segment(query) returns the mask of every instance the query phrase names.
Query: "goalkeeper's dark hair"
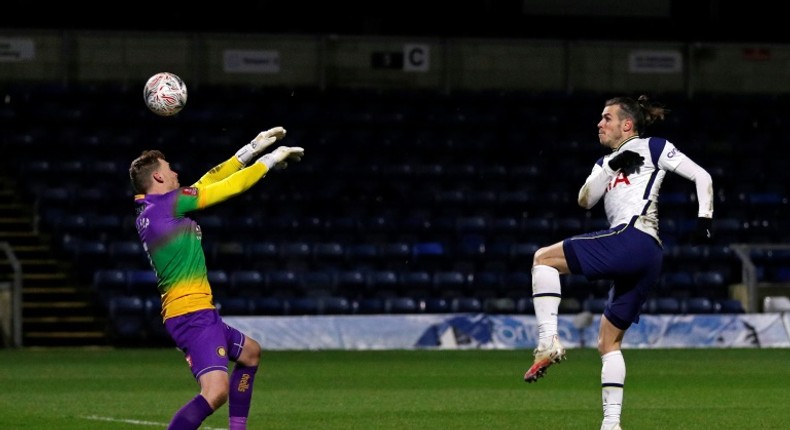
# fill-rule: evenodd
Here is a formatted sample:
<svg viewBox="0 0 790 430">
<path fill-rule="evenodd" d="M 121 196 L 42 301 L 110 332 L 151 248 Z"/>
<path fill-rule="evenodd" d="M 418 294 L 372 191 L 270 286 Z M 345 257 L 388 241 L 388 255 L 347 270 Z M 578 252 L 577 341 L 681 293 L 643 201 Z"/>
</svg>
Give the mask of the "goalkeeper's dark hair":
<svg viewBox="0 0 790 430">
<path fill-rule="evenodd" d="M 166 159 L 163 153 L 158 150 L 144 150 L 140 156 L 133 160 L 129 169 L 129 174 L 132 187 L 136 194 L 144 194 L 152 184 L 151 175 L 154 171 L 160 167 L 160 160 Z"/>
<path fill-rule="evenodd" d="M 619 118 L 622 120 L 627 118 L 633 120 L 637 134 L 641 136 L 646 128 L 658 120 L 664 120 L 665 114 L 671 111 L 660 104 L 651 102 L 646 95 L 640 95 L 637 101 L 629 97 L 618 97 L 612 98 L 606 101 L 605 106 L 619 105 L 620 109 Z"/>
</svg>

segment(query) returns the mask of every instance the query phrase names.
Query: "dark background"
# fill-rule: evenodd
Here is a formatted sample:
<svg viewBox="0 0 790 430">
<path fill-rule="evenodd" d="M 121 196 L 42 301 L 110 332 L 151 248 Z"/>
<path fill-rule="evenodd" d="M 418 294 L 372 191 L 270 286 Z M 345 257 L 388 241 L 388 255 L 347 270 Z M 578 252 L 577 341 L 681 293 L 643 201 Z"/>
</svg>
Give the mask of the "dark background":
<svg viewBox="0 0 790 430">
<path fill-rule="evenodd" d="M 748 42 L 779 43 L 790 42 L 783 2 L 760 0 L 743 1 L 715 0 L 673 0 L 609 1 L 567 0 L 563 3 L 575 6 L 563 11 L 540 12 L 557 6 L 550 0 L 487 0 L 453 1 L 448 0 L 350 1 L 259 0 L 255 1 L 147 1 L 95 3 L 90 7 L 67 2 L 43 5 L 37 1 L 7 0 L 0 7 L 0 28 L 172 31 L 362 35 L 396 35 L 438 37 L 546 38 L 556 39 L 661 40 L 692 42 Z M 639 12 L 639 5 L 662 5 L 663 13 L 646 10 L 643 16 Z"/>
</svg>

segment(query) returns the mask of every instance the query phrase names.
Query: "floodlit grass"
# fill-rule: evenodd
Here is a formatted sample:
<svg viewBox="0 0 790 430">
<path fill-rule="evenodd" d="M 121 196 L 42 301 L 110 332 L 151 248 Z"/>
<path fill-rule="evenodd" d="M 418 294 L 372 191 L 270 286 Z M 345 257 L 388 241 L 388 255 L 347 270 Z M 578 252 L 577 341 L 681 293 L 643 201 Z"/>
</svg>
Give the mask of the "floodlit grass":
<svg viewBox="0 0 790 430">
<path fill-rule="evenodd" d="M 527 428 L 598 429 L 601 420 L 600 361 L 594 349 L 570 350 L 568 360 L 550 369 L 547 376 L 535 384 L 525 384 L 521 376 L 531 362 L 531 351 L 314 351 L 266 352 L 256 382 L 249 428 L 256 429 L 523 429 Z M 172 414 L 198 390 L 180 353 L 174 349 L 80 349 L 24 350 L 0 350 L 0 429 L 103 430 L 165 428 Z M 623 419 L 625 429 L 787 429 L 790 425 L 790 349 L 695 349 L 691 350 L 626 350 L 627 375 Z M 203 429 L 227 429 L 226 405 L 205 421 Z"/>
</svg>

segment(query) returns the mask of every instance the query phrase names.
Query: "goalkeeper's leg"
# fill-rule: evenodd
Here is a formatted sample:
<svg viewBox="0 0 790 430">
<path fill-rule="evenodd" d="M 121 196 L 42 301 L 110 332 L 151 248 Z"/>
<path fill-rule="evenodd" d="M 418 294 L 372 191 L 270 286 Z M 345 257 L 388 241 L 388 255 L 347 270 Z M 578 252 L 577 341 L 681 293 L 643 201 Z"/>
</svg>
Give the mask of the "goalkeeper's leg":
<svg viewBox="0 0 790 430">
<path fill-rule="evenodd" d="M 250 409 L 255 376 L 256 375 L 261 354 L 261 348 L 257 341 L 242 335 L 242 342 L 240 355 L 239 355 L 230 377 L 229 398 L 229 430 L 246 430 L 247 420 Z"/>
</svg>

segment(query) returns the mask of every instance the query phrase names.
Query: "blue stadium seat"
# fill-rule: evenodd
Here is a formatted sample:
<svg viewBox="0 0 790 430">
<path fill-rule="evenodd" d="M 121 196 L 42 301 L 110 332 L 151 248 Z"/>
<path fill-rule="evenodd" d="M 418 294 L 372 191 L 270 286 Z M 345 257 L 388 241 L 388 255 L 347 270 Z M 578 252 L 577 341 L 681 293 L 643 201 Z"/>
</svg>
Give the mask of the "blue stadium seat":
<svg viewBox="0 0 790 430">
<path fill-rule="evenodd" d="M 405 271 L 398 274 L 400 284 L 399 289 L 403 291 L 422 289 L 429 289 L 432 285 L 432 275 L 426 271 Z"/>
<path fill-rule="evenodd" d="M 474 291 L 482 290 L 499 291 L 502 286 L 502 273 L 495 271 L 481 271 L 473 273 L 470 279 L 471 289 Z"/>
<path fill-rule="evenodd" d="M 338 242 L 320 242 L 318 243 L 314 243 L 312 247 L 313 253 L 313 259 L 316 264 L 323 266 L 337 265 L 343 262 L 345 258 L 345 250 L 342 244 Z"/>
<path fill-rule="evenodd" d="M 141 294 L 141 295 L 153 293 L 157 291 L 158 280 L 153 270 L 149 268 L 150 269 L 132 269 L 127 271 L 127 277 L 130 293 L 135 294 Z"/>
<path fill-rule="evenodd" d="M 745 314 L 745 309 L 741 301 L 736 299 L 722 299 L 717 301 L 719 306 L 716 306 L 718 313 L 727 314 Z"/>
<path fill-rule="evenodd" d="M 353 307 L 351 302 L 346 297 L 340 297 L 333 296 L 329 297 L 324 297 L 320 299 L 320 313 L 330 315 L 339 314 L 346 314 L 351 313 Z"/>
<path fill-rule="evenodd" d="M 511 245 L 510 251 L 511 259 L 515 264 L 524 265 L 524 267 L 530 267 L 535 253 L 539 249 L 539 245 L 535 243 L 515 243 Z"/>
<path fill-rule="evenodd" d="M 451 312 L 462 313 L 475 313 L 483 311 L 483 306 L 481 301 L 475 297 L 458 297 L 451 299 L 450 306 Z"/>
<path fill-rule="evenodd" d="M 349 262 L 353 264 L 362 264 L 374 262 L 379 258 L 378 248 L 375 244 L 369 243 L 363 243 L 359 244 L 346 245 L 346 257 Z"/>
<path fill-rule="evenodd" d="M 605 307 L 608 300 L 607 298 L 586 298 L 582 303 L 582 310 L 590 312 L 594 314 L 599 314 L 603 313 Z"/>
<path fill-rule="evenodd" d="M 681 302 L 677 298 L 671 297 L 658 297 L 647 300 L 647 312 L 653 314 L 678 314 L 682 313 Z"/>
<path fill-rule="evenodd" d="M 162 309 L 161 304 L 161 297 L 157 295 L 155 296 L 147 295 L 143 299 L 145 310 L 146 328 L 149 339 L 160 342 L 167 341 L 169 345 L 172 340 L 164 325 L 161 313 Z"/>
<path fill-rule="evenodd" d="M 118 296 L 110 299 L 109 304 L 108 321 L 110 325 L 110 332 L 122 342 L 129 341 L 135 341 L 144 339 L 146 335 L 146 322 L 147 320 L 145 306 L 143 300 L 138 296 Z"/>
<path fill-rule="evenodd" d="M 446 253 L 444 245 L 438 242 L 419 242 L 412 245 L 412 254 L 415 264 L 421 268 L 427 270 L 435 270 L 440 268 L 446 261 Z"/>
<path fill-rule="evenodd" d="M 215 299 L 215 305 L 220 313 L 223 315 L 249 315 L 251 312 L 251 303 L 249 299 L 242 297 L 220 297 Z"/>
<path fill-rule="evenodd" d="M 409 244 L 404 242 L 396 242 L 392 243 L 384 243 L 379 246 L 378 254 L 386 260 L 397 260 L 402 262 L 410 260 L 411 256 L 411 249 Z"/>
<path fill-rule="evenodd" d="M 273 261 L 279 255 L 279 251 L 276 242 L 266 241 L 261 242 L 255 241 L 246 245 L 245 251 L 247 258 L 254 262 L 265 260 Z"/>
<path fill-rule="evenodd" d="M 82 261 L 84 263 L 90 263 L 94 268 L 98 265 L 102 265 L 107 261 L 108 253 L 108 248 L 104 241 L 96 240 L 97 241 L 90 240 L 77 243 L 74 251 L 75 255 L 74 256 L 78 261 Z"/>
<path fill-rule="evenodd" d="M 335 279 L 336 291 L 341 295 L 349 297 L 355 297 L 365 292 L 367 284 L 367 271 L 355 270 L 341 270 L 334 273 Z"/>
<path fill-rule="evenodd" d="M 682 300 L 681 305 L 683 314 L 708 314 L 715 313 L 717 310 L 714 302 L 710 299 L 706 297 L 691 297 Z"/>
<path fill-rule="evenodd" d="M 440 271 L 433 274 L 433 286 L 435 291 L 440 295 L 441 295 L 447 292 L 455 292 L 459 293 L 466 289 L 467 283 L 467 278 L 465 274 L 459 271 Z"/>
<path fill-rule="evenodd" d="M 328 271 L 322 271 L 311 271 L 303 272 L 298 274 L 299 281 L 299 286 L 303 291 L 314 290 L 323 290 L 330 291 L 334 290 L 336 279 L 333 272 Z"/>
<path fill-rule="evenodd" d="M 579 218 L 573 217 L 575 218 L 560 218 L 554 220 L 553 230 L 557 236 L 562 237 L 567 237 L 579 234 L 585 232 L 583 221 Z"/>
<path fill-rule="evenodd" d="M 487 231 L 488 223 L 486 218 L 482 216 L 470 216 L 466 217 L 461 217 L 456 219 L 456 230 L 461 233 L 484 233 Z"/>
<path fill-rule="evenodd" d="M 355 300 L 353 305 L 354 313 L 361 314 L 382 314 L 386 313 L 386 299 L 382 298 L 360 298 L 362 299 Z"/>
<path fill-rule="evenodd" d="M 379 296 L 386 296 L 395 295 L 398 288 L 399 280 L 396 272 L 388 270 L 378 270 L 374 271 L 367 272 L 367 287 L 371 294 Z"/>
<path fill-rule="evenodd" d="M 135 268 L 140 269 L 150 267 L 150 264 L 146 255 L 140 242 L 136 240 L 125 240 L 123 241 L 119 241 L 111 242 L 109 246 L 109 255 L 113 262 L 120 267 L 127 268 Z"/>
<path fill-rule="evenodd" d="M 513 272 L 507 272 L 502 274 L 502 287 L 503 291 L 516 293 L 519 292 L 527 292 L 531 294 L 532 288 L 532 280 L 531 273 L 527 271 L 515 271 Z"/>
<path fill-rule="evenodd" d="M 283 298 L 275 297 L 257 297 L 251 299 L 251 306 L 250 313 L 253 315 L 284 315 L 286 312 L 286 303 Z"/>
<path fill-rule="evenodd" d="M 225 241 L 216 243 L 212 246 L 211 255 L 211 263 L 218 266 L 228 268 L 240 268 L 244 263 L 247 253 L 243 242 L 239 241 Z"/>
<path fill-rule="evenodd" d="M 489 227 L 489 231 L 493 234 L 511 236 L 516 235 L 520 227 L 519 222 L 516 218 L 512 217 L 498 217 L 490 220 Z"/>
<path fill-rule="evenodd" d="M 85 234 L 89 229 L 89 220 L 87 216 L 70 214 L 66 214 L 56 220 L 53 220 L 55 229 L 59 234 L 74 234 L 79 236 Z"/>
<path fill-rule="evenodd" d="M 224 227 L 224 220 L 222 216 L 216 215 L 210 215 L 202 214 L 195 217 L 202 230 L 209 231 L 221 231 Z"/>
<path fill-rule="evenodd" d="M 105 306 L 109 306 L 109 299 L 116 296 L 120 296 L 129 294 L 127 271 L 118 269 L 100 269 L 94 272 L 91 289 L 97 294 L 101 301 Z"/>
<path fill-rule="evenodd" d="M 254 270 L 237 270 L 230 272 L 229 279 L 230 295 L 237 295 L 242 294 L 248 297 L 254 297 L 258 295 L 254 292 L 264 290 L 267 286 L 266 279 L 260 271 Z"/>
<path fill-rule="evenodd" d="M 271 290 L 297 290 L 300 282 L 300 276 L 296 271 L 284 269 L 282 270 L 276 270 L 270 271 L 265 274 L 266 284 Z"/>
<path fill-rule="evenodd" d="M 491 314 L 510 314 L 516 312 L 516 302 L 514 299 L 507 297 L 501 298 L 494 297 L 483 300 L 483 309 L 486 313 Z"/>
<path fill-rule="evenodd" d="M 447 313 L 451 312 L 450 302 L 444 298 L 427 298 L 422 300 L 420 306 L 424 313 Z"/>
<path fill-rule="evenodd" d="M 693 275 L 687 272 L 667 272 L 662 274 L 659 282 L 660 290 L 670 292 L 688 292 L 694 290 L 694 284 Z"/>
<path fill-rule="evenodd" d="M 723 274 L 717 271 L 703 271 L 699 272 L 695 272 L 693 276 L 693 281 L 695 286 L 698 290 L 701 289 L 707 291 L 712 291 L 723 290 L 725 286 L 725 278 Z"/>
<path fill-rule="evenodd" d="M 212 289 L 215 293 L 220 292 L 226 291 L 230 286 L 230 279 L 226 271 L 222 270 L 207 270 L 207 278 Z"/>
<path fill-rule="evenodd" d="M 288 299 L 287 304 L 287 310 L 290 315 L 316 315 L 320 313 L 320 303 L 319 299 L 310 297 L 299 297 Z"/>
<path fill-rule="evenodd" d="M 287 242 L 279 244 L 279 255 L 281 259 L 288 261 L 297 260 L 306 261 L 312 256 L 312 250 L 309 243 L 299 241 L 301 242 Z"/>
<path fill-rule="evenodd" d="M 522 297 L 516 300 L 516 312 L 519 314 L 534 315 L 534 306 L 532 297 Z"/>
<path fill-rule="evenodd" d="M 410 314 L 419 312 L 419 306 L 417 302 L 414 298 L 410 297 L 393 297 L 391 298 L 387 298 L 385 306 L 388 313 L 397 314 Z"/>
</svg>

